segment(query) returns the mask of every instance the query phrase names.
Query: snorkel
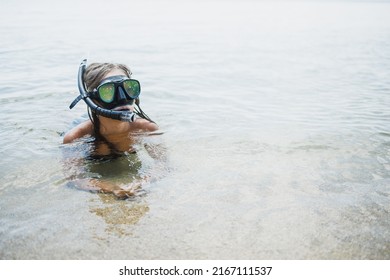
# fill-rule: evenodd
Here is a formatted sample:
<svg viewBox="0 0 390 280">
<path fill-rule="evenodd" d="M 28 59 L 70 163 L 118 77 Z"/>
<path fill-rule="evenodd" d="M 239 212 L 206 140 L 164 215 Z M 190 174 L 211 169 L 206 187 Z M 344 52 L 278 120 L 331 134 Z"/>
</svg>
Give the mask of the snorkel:
<svg viewBox="0 0 390 280">
<path fill-rule="evenodd" d="M 69 107 L 71 109 L 82 99 L 93 112 L 104 117 L 127 122 L 133 122 L 136 117 L 136 113 L 129 111 L 118 111 L 106 109 L 99 106 L 91 99 L 91 94 L 86 90 L 84 82 L 83 77 L 86 67 L 87 59 L 84 59 L 81 63 L 79 67 L 78 74 L 78 87 L 80 94 L 71 104 Z"/>
</svg>

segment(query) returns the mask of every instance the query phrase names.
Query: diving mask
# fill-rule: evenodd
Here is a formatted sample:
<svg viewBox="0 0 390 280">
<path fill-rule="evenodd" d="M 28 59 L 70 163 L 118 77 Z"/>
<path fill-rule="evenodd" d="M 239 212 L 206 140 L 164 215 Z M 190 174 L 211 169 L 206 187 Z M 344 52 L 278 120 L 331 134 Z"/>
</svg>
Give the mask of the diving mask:
<svg viewBox="0 0 390 280">
<path fill-rule="evenodd" d="M 112 109 L 116 107 L 124 104 L 129 105 L 133 104 L 133 102 L 140 94 L 141 87 L 139 81 L 135 80 L 123 75 L 119 75 L 106 78 L 100 84 L 91 94 L 94 99 L 101 101 L 103 107 L 108 109 Z"/>
</svg>

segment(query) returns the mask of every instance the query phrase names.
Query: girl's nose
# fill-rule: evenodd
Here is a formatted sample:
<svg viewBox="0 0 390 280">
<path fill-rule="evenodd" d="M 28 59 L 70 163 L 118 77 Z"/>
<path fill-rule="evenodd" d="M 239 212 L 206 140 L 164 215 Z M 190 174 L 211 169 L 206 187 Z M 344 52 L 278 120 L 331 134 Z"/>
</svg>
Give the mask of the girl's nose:
<svg viewBox="0 0 390 280">
<path fill-rule="evenodd" d="M 127 98 L 126 100 L 126 95 L 122 88 L 120 87 L 118 87 L 118 102 L 121 103 L 126 102 Z"/>
</svg>

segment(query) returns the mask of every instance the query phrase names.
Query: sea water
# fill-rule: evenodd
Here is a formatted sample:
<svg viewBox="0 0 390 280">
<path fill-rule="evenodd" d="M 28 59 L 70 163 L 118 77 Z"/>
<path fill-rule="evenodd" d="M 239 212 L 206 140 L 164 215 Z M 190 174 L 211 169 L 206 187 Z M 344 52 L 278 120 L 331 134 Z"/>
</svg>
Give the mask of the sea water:
<svg viewBox="0 0 390 280">
<path fill-rule="evenodd" d="M 176 0 L 160 1 L 44 1 L 4 0 L 0 10 L 0 62 L 2 67 L 0 86 L 0 259 L 390 259 L 390 16 L 390 3 L 386 1 L 180 1 Z M 71 111 L 68 106 L 78 94 L 76 80 L 78 65 L 84 57 L 90 62 L 114 61 L 127 64 L 142 86 L 141 107 L 157 123 L 165 134 L 143 140 L 161 143 L 166 151 L 166 160 L 157 163 L 141 146 L 138 153 L 102 163 L 93 163 L 84 157 L 88 144 L 62 145 L 62 136 L 79 120 L 85 118 L 86 108 L 82 101 Z M 68 170 L 82 176 L 98 175 L 130 183 L 135 176 L 153 171 L 156 178 L 143 186 L 144 192 L 134 199 L 118 200 L 111 195 L 85 192 L 71 186 Z"/>
</svg>

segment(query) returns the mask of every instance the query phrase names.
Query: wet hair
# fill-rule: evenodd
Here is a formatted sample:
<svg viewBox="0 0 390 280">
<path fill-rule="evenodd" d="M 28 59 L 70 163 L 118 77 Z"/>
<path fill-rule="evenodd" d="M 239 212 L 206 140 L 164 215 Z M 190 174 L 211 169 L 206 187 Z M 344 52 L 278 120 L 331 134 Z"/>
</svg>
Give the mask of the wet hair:
<svg viewBox="0 0 390 280">
<path fill-rule="evenodd" d="M 105 75 L 111 71 L 116 69 L 121 70 L 130 78 L 132 73 L 130 69 L 125 65 L 124 64 L 110 63 L 91 63 L 86 69 L 83 78 L 86 85 L 88 91 L 91 91 L 97 88 L 100 83 Z"/>
</svg>

